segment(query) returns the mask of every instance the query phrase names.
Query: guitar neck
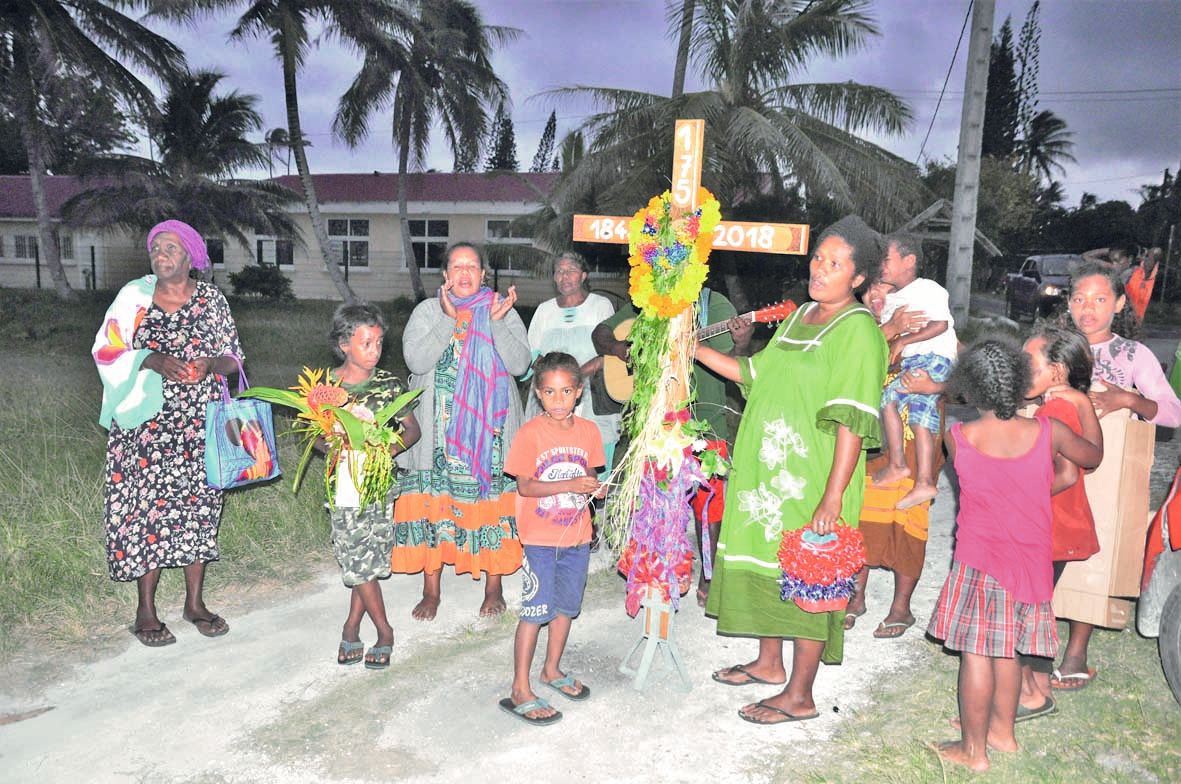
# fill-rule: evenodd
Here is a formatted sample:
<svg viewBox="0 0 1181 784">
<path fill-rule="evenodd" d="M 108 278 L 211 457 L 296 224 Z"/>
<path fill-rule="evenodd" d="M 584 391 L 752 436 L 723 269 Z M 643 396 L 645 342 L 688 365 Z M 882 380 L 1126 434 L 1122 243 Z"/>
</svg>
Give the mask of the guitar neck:
<svg viewBox="0 0 1181 784">
<path fill-rule="evenodd" d="M 701 328 L 695 332 L 695 338 L 699 341 L 707 340 L 716 336 L 730 331 L 728 321 L 723 321 Z M 749 322 L 753 323 L 755 315 L 755 311 L 750 311 L 737 317 Z"/>
</svg>

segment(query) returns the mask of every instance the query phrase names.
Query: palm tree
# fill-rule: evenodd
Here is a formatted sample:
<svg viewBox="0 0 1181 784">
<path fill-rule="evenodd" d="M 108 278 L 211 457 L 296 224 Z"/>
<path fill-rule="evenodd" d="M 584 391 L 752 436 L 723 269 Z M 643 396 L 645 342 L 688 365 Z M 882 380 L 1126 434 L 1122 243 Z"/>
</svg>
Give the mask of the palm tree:
<svg viewBox="0 0 1181 784">
<path fill-rule="evenodd" d="M 343 300 L 353 303 L 357 299 L 340 269 L 340 254 L 333 251 L 318 201 L 306 153 L 307 142 L 302 131 L 298 101 L 297 74 L 304 63 L 310 41 L 309 27 L 312 22 L 320 21 L 322 38 L 339 40 L 354 51 L 363 52 L 384 47 L 386 39 L 385 32 L 400 13 L 398 4 L 380 0 L 246 0 L 248 6 L 229 35 L 232 41 L 264 36 L 269 39 L 282 66 L 289 138 L 311 224 L 327 271 Z M 240 5 L 242 0 L 172 0 L 157 9 L 156 14 L 185 21 L 195 14 Z"/>
<path fill-rule="evenodd" d="M 1020 169 L 1027 174 L 1036 174 L 1047 181 L 1052 181 L 1055 170 L 1064 176 L 1066 172 L 1063 162 L 1077 162 L 1071 151 L 1075 145 L 1072 139 L 1073 133 L 1067 130 L 1066 122 L 1057 116 L 1050 110 L 1043 110 L 1033 117 L 1029 124 L 1025 138 L 1019 140 L 1017 145 L 1018 163 Z"/>
<path fill-rule="evenodd" d="M 224 75 L 210 70 L 196 73 L 180 72 L 169 79 L 161 113 L 150 121 L 149 130 L 159 152 L 159 161 L 131 155 L 104 156 L 92 162 L 89 173 L 102 176 L 100 183 L 65 202 L 62 213 L 72 224 L 99 227 L 118 227 L 141 233 L 170 216 L 181 215 L 209 235 L 233 236 L 245 249 L 251 247 L 246 231 L 298 238 L 298 230 L 284 208 L 298 197 L 290 190 L 270 181 L 234 179 L 235 171 L 263 166 L 271 157 L 266 143 L 253 143 L 246 137 L 262 128 L 262 119 L 256 109 L 258 97 L 231 92 L 217 97 L 213 93 Z"/>
<path fill-rule="evenodd" d="M 753 195 L 763 182 L 776 194 L 799 182 L 809 195 L 829 197 L 844 209 L 857 209 L 869 220 L 885 223 L 904 215 L 921 191 L 914 166 L 855 134 L 865 132 L 899 134 L 912 118 L 907 106 L 889 91 L 852 82 L 818 83 L 796 81 L 810 59 L 818 54 L 839 57 L 863 47 L 880 31 L 866 12 L 867 0 L 697 0 L 689 56 L 710 88 L 673 97 L 602 87 L 578 86 L 550 91 L 552 98 L 590 99 L 601 109 L 581 126 L 592 140 L 591 153 L 559 189 L 578 193 L 603 167 L 621 173 L 602 201 L 605 208 L 631 210 L 644 196 L 665 186 L 676 118 L 703 118 L 706 123 L 706 162 L 703 178 L 724 204 L 736 204 Z M 683 14 L 669 12 L 669 24 L 679 33 Z"/>
<path fill-rule="evenodd" d="M 290 176 L 291 150 L 290 138 L 285 127 L 277 127 L 272 129 L 266 134 L 265 141 L 268 147 L 268 173 L 270 177 L 274 176 L 273 172 L 274 164 L 279 148 L 286 151 L 283 158 L 286 168 L 286 174 Z"/>
<path fill-rule="evenodd" d="M 487 128 L 489 106 L 507 96 L 507 89 L 495 72 L 490 59 L 494 45 L 511 41 L 518 33 L 516 29 L 485 25 L 476 6 L 466 0 L 403 0 L 407 14 L 398 25 L 389 27 L 386 46 L 371 48 L 351 86 L 342 97 L 333 129 L 352 147 L 368 134 L 368 118 L 375 111 L 393 107 L 392 136 L 398 155 L 398 205 L 403 252 L 416 300 L 425 299 L 426 293 L 413 249 L 409 227 L 407 177 L 411 162 L 418 168 L 425 162 L 432 124 L 437 121 L 452 152 L 479 150 Z"/>
<path fill-rule="evenodd" d="M 36 210 L 39 252 L 45 260 L 59 298 L 70 301 L 75 296 L 62 267 L 45 194 L 45 179 L 53 162 L 49 159 L 46 123 L 41 113 L 45 104 L 41 91 L 47 76 L 69 68 L 88 75 L 138 109 L 154 107 L 154 98 L 150 89 L 106 49 L 118 52 L 121 58 L 156 75 L 164 76 L 183 65 L 183 53 L 173 44 L 124 14 L 118 8 L 140 6 L 139 2 L 110 3 L 99 0 L 5 0 L 0 6 L 0 100 L 16 119 L 27 149 L 31 188 Z"/>
</svg>

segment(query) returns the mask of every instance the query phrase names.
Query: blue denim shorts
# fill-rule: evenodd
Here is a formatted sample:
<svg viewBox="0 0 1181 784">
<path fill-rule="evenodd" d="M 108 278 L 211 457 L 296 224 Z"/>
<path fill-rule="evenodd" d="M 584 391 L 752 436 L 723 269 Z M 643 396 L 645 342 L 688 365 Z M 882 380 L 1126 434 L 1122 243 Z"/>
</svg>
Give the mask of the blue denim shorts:
<svg viewBox="0 0 1181 784">
<path fill-rule="evenodd" d="M 523 586 L 522 595 L 522 605 L 519 616 L 521 620 L 541 625 L 553 620 L 558 614 L 572 618 L 579 615 L 588 572 L 590 545 L 588 543 L 572 547 L 560 547 L 525 545 L 522 563 Z"/>
<path fill-rule="evenodd" d="M 939 395 L 908 393 L 900 386 L 906 374 L 914 370 L 925 370 L 934 382 L 945 382 L 949 376 L 953 366 L 952 359 L 933 353 L 928 353 L 903 358 L 899 375 L 884 388 L 880 406 L 884 409 L 891 403 L 896 403 L 900 412 L 904 406 L 908 408 L 908 421 L 912 429 L 921 427 L 935 434 L 940 433 L 940 418 L 938 406 Z"/>
</svg>

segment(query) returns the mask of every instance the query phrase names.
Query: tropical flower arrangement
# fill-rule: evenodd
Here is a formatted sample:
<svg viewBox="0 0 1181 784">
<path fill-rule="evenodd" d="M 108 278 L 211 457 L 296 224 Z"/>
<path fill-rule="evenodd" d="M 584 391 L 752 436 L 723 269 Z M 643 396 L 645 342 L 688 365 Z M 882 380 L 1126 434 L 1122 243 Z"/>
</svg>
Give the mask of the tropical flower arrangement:
<svg viewBox="0 0 1181 784">
<path fill-rule="evenodd" d="M 305 368 L 294 386 L 287 389 L 254 386 L 241 393 L 240 397 L 251 397 L 296 410 L 296 422 L 290 432 L 301 438 L 304 444 L 301 458 L 295 472 L 293 489 L 298 490 L 316 444 L 322 439 L 326 449 L 325 488 L 329 505 L 334 503 L 341 460 L 348 461 L 348 472 L 358 491 L 360 508 L 383 501 L 393 485 L 395 473 L 391 448 L 405 445 L 401 437 L 401 424 L 394 418 L 420 395 L 422 390 L 406 392 L 375 412 L 356 402 L 328 370 Z"/>
<path fill-rule="evenodd" d="M 714 230 L 720 220 L 720 204 L 707 189 L 699 188 L 697 194 L 698 207 L 694 210 L 681 212 L 672 204 L 669 190 L 649 200 L 649 204 L 634 215 L 629 225 L 629 293 L 635 306 L 646 314 L 667 318 L 675 316 L 695 303 L 706 278 Z"/>
<path fill-rule="evenodd" d="M 714 229 L 720 220 L 719 203 L 707 189 L 699 188 L 697 192 L 698 207 L 693 210 L 682 210 L 673 205 L 669 190 L 651 199 L 646 207 L 638 211 L 629 223 L 629 295 L 639 314 L 630 333 L 632 346 L 630 361 L 634 377 L 634 393 L 627 410 L 640 413 L 626 418 L 626 427 L 634 439 L 643 415 L 649 411 L 652 396 L 661 380 L 662 371 L 669 358 L 668 351 L 676 341 L 669 333 L 670 320 L 682 313 L 691 313 L 706 279 Z"/>
<path fill-rule="evenodd" d="M 840 524 L 832 534 L 818 535 L 807 527 L 784 533 L 778 553 L 778 560 L 782 570 L 781 597 L 782 601 L 793 601 L 807 612 L 824 612 L 844 609 L 856 590 L 855 577 L 866 562 L 866 551 L 862 535 L 858 529 Z"/>
<path fill-rule="evenodd" d="M 689 408 L 696 303 L 706 277 L 713 230 L 721 218 L 718 203 L 706 189 L 698 189 L 697 209 L 687 210 L 673 205 L 669 191 L 652 199 L 629 222 L 630 265 L 629 292 L 639 314 L 631 330 L 631 360 L 635 391 L 624 412 L 624 427 L 633 440 L 615 472 L 619 487 L 609 500 L 606 530 L 610 541 L 622 544 L 618 570 L 627 577 L 626 610 L 635 616 L 646 596 L 653 595 L 675 608 L 689 587 L 695 550 L 692 539 L 693 517 L 689 496 L 711 476 L 724 474 L 729 464 L 714 450 L 706 450 L 706 424 L 692 419 Z"/>
</svg>

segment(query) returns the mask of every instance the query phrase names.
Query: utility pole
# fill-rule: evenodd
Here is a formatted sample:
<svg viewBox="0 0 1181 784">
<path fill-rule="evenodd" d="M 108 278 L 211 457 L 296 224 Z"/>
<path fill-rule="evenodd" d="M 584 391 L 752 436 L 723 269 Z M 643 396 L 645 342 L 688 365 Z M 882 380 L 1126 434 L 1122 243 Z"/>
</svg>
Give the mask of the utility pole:
<svg viewBox="0 0 1181 784">
<path fill-rule="evenodd" d="M 951 224 L 947 283 L 952 314 L 957 325 L 966 325 L 969 311 L 981 157 L 981 148 L 993 23 L 995 11 L 995 0 L 974 0 L 962 112 Z"/>
</svg>

